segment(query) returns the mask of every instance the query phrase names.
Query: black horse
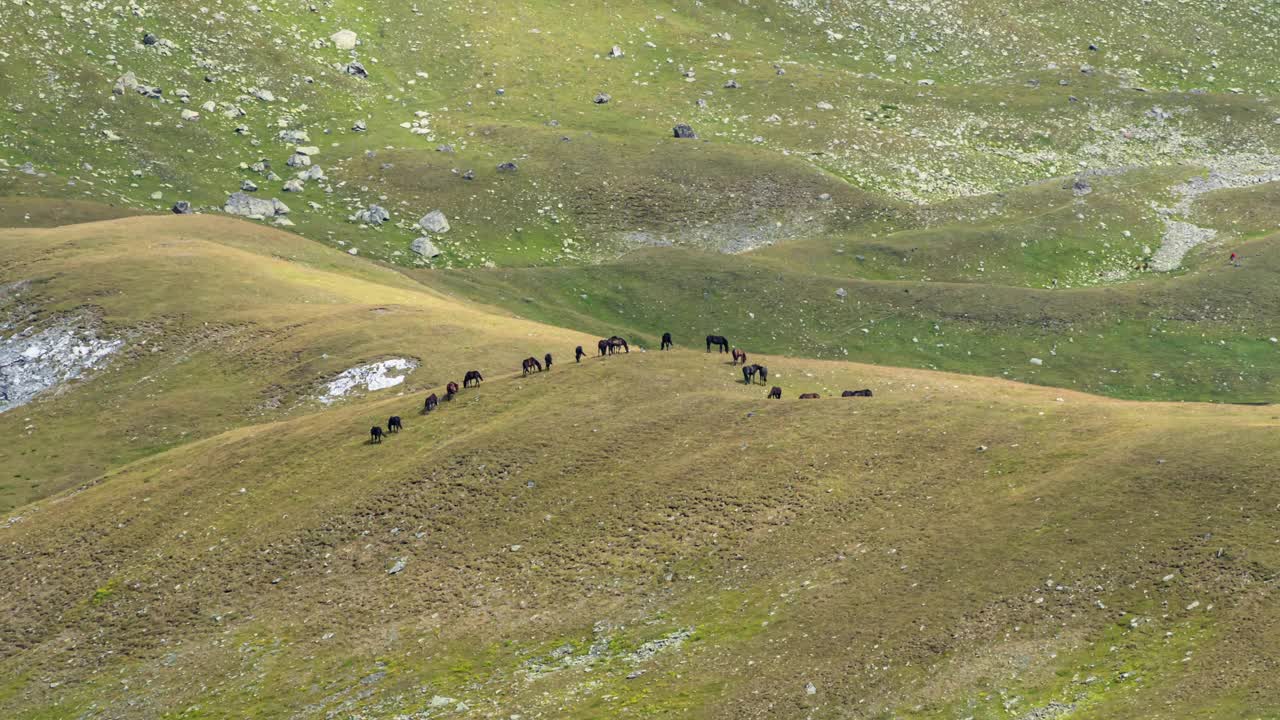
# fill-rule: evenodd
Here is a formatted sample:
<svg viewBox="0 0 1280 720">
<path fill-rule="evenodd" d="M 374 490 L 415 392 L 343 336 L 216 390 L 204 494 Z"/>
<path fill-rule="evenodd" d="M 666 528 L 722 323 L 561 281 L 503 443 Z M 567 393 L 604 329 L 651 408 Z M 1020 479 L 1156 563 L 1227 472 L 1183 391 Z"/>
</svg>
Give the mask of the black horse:
<svg viewBox="0 0 1280 720">
<path fill-rule="evenodd" d="M 526 376 L 535 369 L 540 373 L 543 369 L 542 364 L 534 357 L 530 357 L 522 361 L 522 366 L 523 374 Z"/>
<path fill-rule="evenodd" d="M 610 349 L 610 345 L 609 340 L 605 339 L 598 340 L 598 352 L 600 356 L 604 356 L 608 353 Z"/>
<path fill-rule="evenodd" d="M 661 339 L 661 345 L 659 349 L 664 350 L 670 349 L 673 345 L 671 334 L 668 332 L 664 332 Z"/>
<path fill-rule="evenodd" d="M 872 397 L 874 393 L 869 389 L 856 390 L 858 391 L 847 390 L 843 391 L 841 397 Z"/>
<path fill-rule="evenodd" d="M 725 337 L 716 335 L 707 335 L 706 340 L 707 352 L 710 352 L 712 345 L 716 345 L 719 349 L 718 352 L 725 353 L 730 352 L 728 340 Z"/>
<path fill-rule="evenodd" d="M 761 384 L 767 383 L 768 371 L 767 367 L 756 364 L 744 365 L 742 368 L 744 379 L 744 383 L 751 384 L 755 378 L 759 378 Z"/>
<path fill-rule="evenodd" d="M 767 399 L 781 399 L 782 395 L 782 389 L 777 386 L 772 387 L 772 388 L 767 396 Z"/>
<path fill-rule="evenodd" d="M 423 410 L 424 414 L 433 411 L 438 405 L 439 399 L 435 393 L 432 393 L 426 397 Z"/>
<path fill-rule="evenodd" d="M 392 416 L 388 419 L 387 430 L 390 433 L 397 433 L 403 429 L 402 421 L 400 416 Z"/>
<path fill-rule="evenodd" d="M 629 347 L 626 341 L 622 338 L 616 335 L 607 339 L 609 354 L 614 354 L 620 347 L 624 352 L 629 353 Z"/>
<path fill-rule="evenodd" d="M 470 370 L 465 373 L 463 388 L 475 386 L 484 380 L 481 374 L 478 370 Z"/>
<path fill-rule="evenodd" d="M 381 443 L 384 434 L 383 429 L 379 426 L 373 426 L 370 430 L 370 443 L 373 444 Z"/>
<path fill-rule="evenodd" d="M 580 363 L 581 359 L 585 354 L 583 347 L 580 345 L 575 348 L 575 362 Z"/>
<path fill-rule="evenodd" d="M 544 357 L 544 361 L 546 369 L 548 370 L 551 368 L 553 359 L 551 353 L 546 353 Z"/>
</svg>

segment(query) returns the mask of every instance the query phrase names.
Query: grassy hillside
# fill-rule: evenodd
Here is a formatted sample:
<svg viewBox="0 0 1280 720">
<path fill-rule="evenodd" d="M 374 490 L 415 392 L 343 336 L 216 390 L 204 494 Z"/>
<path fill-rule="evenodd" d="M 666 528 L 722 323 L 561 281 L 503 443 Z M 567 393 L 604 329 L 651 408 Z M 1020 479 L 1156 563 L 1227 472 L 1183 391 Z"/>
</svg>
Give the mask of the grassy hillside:
<svg viewBox="0 0 1280 720">
<path fill-rule="evenodd" d="M 1276 16 L 1261 7 L 1194 0 L 1172 4 L 1005 2 L 914 4 L 709 1 L 660 5 L 634 0 L 606 4 L 364 4 L 342 0 L 319 4 L 230 0 L 198 9 L 171 0 L 127 5 L 3 4 L 0 34 L 5 46 L 0 84 L 11 110 L 0 116 L 0 189 L 7 194 L 54 194 L 163 213 L 180 198 L 212 212 L 246 179 L 291 205 L 289 221 L 306 236 L 404 265 L 418 259 L 408 249 L 418 217 L 440 207 L 454 228 L 439 239 L 439 266 L 582 264 L 655 242 L 719 248 L 819 237 L 858 228 L 886 214 L 901 225 L 911 203 L 949 201 L 1082 173 L 1271 152 L 1276 146 Z M 296 147 L 310 147 L 325 176 L 290 194 L 282 188 L 301 169 L 285 166 Z M 392 223 L 371 230 L 347 219 L 373 202 L 391 211 Z M 127 72 L 159 97 L 112 90 Z M 674 140 L 672 125 L 692 124 L 699 140 Z M 332 37 L 341 29 L 356 33 L 356 47 L 343 50 Z M 519 165 L 515 174 L 496 170 L 505 161 Z M 368 77 L 347 72 L 354 60 Z"/>
<path fill-rule="evenodd" d="M 428 292 L 405 278 L 286 235 L 227 220 L 141 218 L 6 234 L 5 277 L 36 280 L 21 297 L 40 314 L 60 312 L 78 293 L 93 297 L 105 331 L 130 332 L 131 346 L 100 373 L 4 415 L 5 466 L 41 483 L 9 491 L 22 504 L 0 525 L 0 711 L 7 717 L 582 717 L 1253 718 L 1277 712 L 1275 574 L 1273 459 L 1280 450 L 1280 418 L 1272 408 L 1129 403 L 1066 391 L 936 372 L 758 355 L 785 398 L 770 402 L 721 357 L 696 350 L 633 352 L 574 365 L 564 352 L 584 336 L 496 314 Z M 303 399 L 320 377 L 369 358 L 413 353 L 424 362 L 403 386 L 324 406 Z M 428 416 L 418 415 L 423 393 L 472 366 L 486 369 L 489 381 Z M 517 358 L 545 348 L 565 356 L 550 372 L 523 378 L 507 371 Z M 378 445 L 366 444 L 368 426 L 401 414 L 407 429 Z M 865 386 L 873 399 L 831 397 Z M 288 400 L 262 408 L 267 391 Z"/>
</svg>

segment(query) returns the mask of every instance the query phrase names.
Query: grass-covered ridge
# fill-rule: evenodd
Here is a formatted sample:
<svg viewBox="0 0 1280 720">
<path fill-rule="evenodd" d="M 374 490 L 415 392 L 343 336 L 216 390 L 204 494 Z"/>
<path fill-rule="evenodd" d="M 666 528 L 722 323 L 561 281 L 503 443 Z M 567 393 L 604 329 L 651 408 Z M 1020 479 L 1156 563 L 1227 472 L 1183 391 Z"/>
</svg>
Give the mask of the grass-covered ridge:
<svg viewBox="0 0 1280 720">
<path fill-rule="evenodd" d="M 0 529 L 0 713 L 7 717 L 284 717 L 331 714 L 371 717 L 601 716 L 1018 718 L 1068 705 L 1076 718 L 1147 718 L 1155 705 L 1172 717 L 1265 717 L 1280 706 L 1273 673 L 1255 671 L 1274 659 L 1276 538 L 1266 519 L 1280 501 L 1271 478 L 1279 435 L 1273 408 L 1134 403 L 986 378 L 755 353 L 785 397 L 770 402 L 721 357 L 695 348 L 569 361 L 571 348 L 594 337 L 506 316 L 431 292 L 403 276 L 288 235 L 229 220 L 132 218 L 79 226 L 6 232 L 4 281 L 31 280 L 19 298 L 43 318 L 91 296 L 103 329 L 132 339 L 109 367 L 0 417 L 6 469 L 44 484 L 22 490 Z M 352 363 L 404 354 L 422 361 L 405 385 L 324 406 L 306 399 L 317 383 Z M 424 418 L 421 397 L 475 366 L 488 380 Z M 520 378 L 517 359 L 551 350 L 559 359 L 551 372 Z M 379 445 L 366 445 L 367 428 L 397 413 L 407 428 Z M 874 398 L 831 397 L 867 386 Z"/>
</svg>

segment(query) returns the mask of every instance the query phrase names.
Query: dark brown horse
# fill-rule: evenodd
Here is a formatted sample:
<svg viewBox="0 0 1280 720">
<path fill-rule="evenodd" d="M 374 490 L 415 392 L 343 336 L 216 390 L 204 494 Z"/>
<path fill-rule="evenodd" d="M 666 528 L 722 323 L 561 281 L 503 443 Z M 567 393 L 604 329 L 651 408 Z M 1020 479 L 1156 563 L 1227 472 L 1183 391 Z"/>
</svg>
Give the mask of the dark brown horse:
<svg viewBox="0 0 1280 720">
<path fill-rule="evenodd" d="M 872 397 L 873 395 L 871 389 L 856 390 L 858 391 L 847 390 L 843 391 L 841 397 Z"/>
<path fill-rule="evenodd" d="M 438 406 L 439 400 L 436 394 L 432 393 L 426 397 L 423 410 L 424 414 L 433 411 Z"/>
<path fill-rule="evenodd" d="M 816 393 L 804 393 L 799 396 L 799 399 L 819 399 L 820 395 Z"/>
<path fill-rule="evenodd" d="M 383 429 L 379 426 L 373 426 L 370 430 L 370 444 L 376 444 L 381 443 L 384 434 Z"/>
<path fill-rule="evenodd" d="M 718 346 L 718 352 L 725 353 L 729 353 L 729 343 L 725 337 L 716 335 L 707 335 L 706 340 L 707 352 L 710 352 L 711 346 L 714 345 Z"/>
<path fill-rule="evenodd" d="M 536 371 L 541 372 L 543 368 L 542 364 L 534 357 L 530 357 L 522 361 L 522 365 L 523 375 L 527 376 L 532 371 L 536 368 Z"/>
<path fill-rule="evenodd" d="M 544 357 L 545 366 L 548 371 L 552 365 L 552 357 L 551 353 L 546 353 Z"/>
<path fill-rule="evenodd" d="M 610 344 L 608 339 L 602 339 L 598 341 L 598 352 L 600 356 L 604 356 L 608 353 L 610 348 Z"/>
<path fill-rule="evenodd" d="M 456 382 L 450 381 L 446 387 L 446 393 L 443 399 L 451 401 L 459 391 L 459 387 Z"/>
<path fill-rule="evenodd" d="M 626 341 L 622 338 L 618 336 L 613 336 L 608 339 L 609 353 L 612 354 L 616 352 L 620 348 L 627 353 L 629 353 L 629 347 Z"/>
<path fill-rule="evenodd" d="M 402 421 L 400 416 L 392 416 L 388 419 L 387 428 L 387 433 L 397 433 L 403 429 Z"/>
<path fill-rule="evenodd" d="M 767 367 L 756 364 L 744 365 L 742 368 L 744 379 L 744 383 L 752 383 L 757 377 L 762 385 L 767 383 L 768 371 Z"/>
<path fill-rule="evenodd" d="M 661 345 L 659 349 L 664 350 L 670 349 L 673 345 L 671 334 L 668 332 L 664 332 L 661 339 Z"/>
<path fill-rule="evenodd" d="M 782 399 L 782 390 L 779 386 L 774 386 L 769 392 L 766 399 Z"/>
<path fill-rule="evenodd" d="M 580 345 L 575 348 L 575 362 L 580 363 L 581 359 L 585 354 L 583 347 Z"/>
<path fill-rule="evenodd" d="M 478 370 L 470 370 L 465 373 L 463 388 L 471 387 L 478 384 L 484 380 L 481 374 Z"/>
<path fill-rule="evenodd" d="M 737 348 L 733 348 L 732 355 L 731 364 L 736 364 L 740 362 L 745 366 L 747 359 L 747 354 L 743 351 Z"/>
</svg>

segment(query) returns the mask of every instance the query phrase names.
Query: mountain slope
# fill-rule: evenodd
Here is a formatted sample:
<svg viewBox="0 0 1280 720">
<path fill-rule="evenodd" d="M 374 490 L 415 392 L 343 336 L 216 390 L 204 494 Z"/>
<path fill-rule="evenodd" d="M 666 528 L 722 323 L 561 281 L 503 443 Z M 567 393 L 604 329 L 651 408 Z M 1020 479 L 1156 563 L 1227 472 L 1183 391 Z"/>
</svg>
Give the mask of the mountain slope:
<svg viewBox="0 0 1280 720">
<path fill-rule="evenodd" d="M 1280 707 L 1275 669 L 1276 486 L 1272 480 L 1280 422 L 1272 408 L 1132 403 L 984 378 L 755 354 L 785 398 L 770 402 L 719 355 L 696 350 L 641 351 L 569 364 L 566 351 L 584 336 L 503 316 L 423 290 L 402 276 L 243 222 L 142 218 L 5 235 L 22 254 L 4 272 L 44 280 L 24 300 L 51 314 L 78 288 L 100 304 L 104 331 L 154 324 L 166 349 L 214 315 L 257 329 L 184 351 L 203 371 L 166 370 L 147 353 L 121 354 L 100 373 L 14 411 L 60 431 L 26 438 L 5 463 L 42 463 L 41 452 L 101 453 L 101 471 L 72 491 L 53 481 L 0 527 L 1 708 L 7 717 L 492 717 L 1025 717 L 1048 713 L 1070 718 L 1265 717 Z M 399 390 L 245 411 L 255 389 L 279 382 L 296 398 L 338 369 L 376 357 L 413 353 L 424 361 Z M 112 449 L 116 428 L 86 439 L 76 409 L 98 424 L 121 416 L 157 432 L 175 406 L 192 418 L 189 435 L 141 453 Z M 417 415 L 424 392 L 474 365 L 488 380 L 427 416 Z M 565 356 L 548 372 L 524 378 L 508 370 L 535 345 Z M 405 431 L 369 446 L 366 429 L 395 413 L 405 418 Z M 155 386 L 122 380 L 147 373 L 166 379 Z M 874 398 L 829 397 L 868 386 Z"/>
</svg>

